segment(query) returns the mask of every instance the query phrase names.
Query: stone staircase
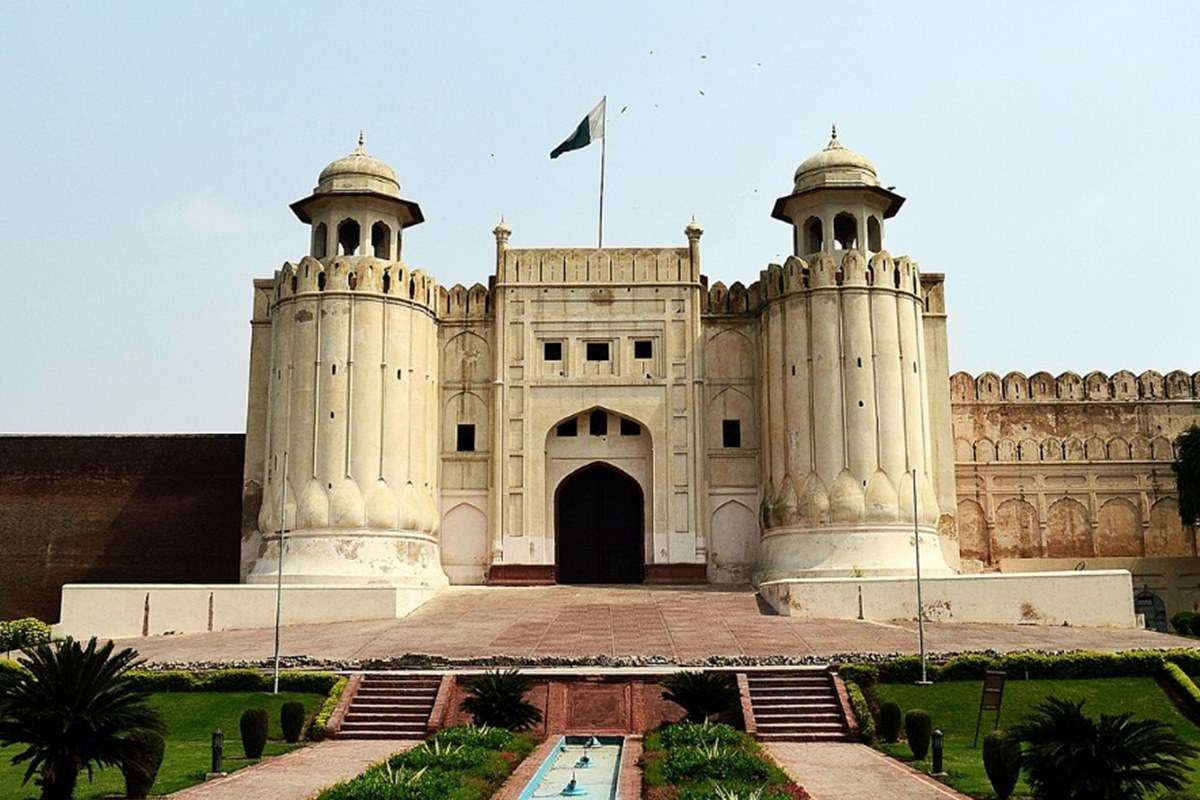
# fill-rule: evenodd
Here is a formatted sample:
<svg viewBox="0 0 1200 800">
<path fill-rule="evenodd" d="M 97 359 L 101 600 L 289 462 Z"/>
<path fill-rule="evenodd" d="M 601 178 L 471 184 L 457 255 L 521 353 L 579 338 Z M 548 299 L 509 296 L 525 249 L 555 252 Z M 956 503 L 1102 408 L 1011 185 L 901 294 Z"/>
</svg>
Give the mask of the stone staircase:
<svg viewBox="0 0 1200 800">
<path fill-rule="evenodd" d="M 832 672 L 826 668 L 771 672 L 746 672 L 752 711 L 758 739 L 766 741 L 851 741 L 852 737 L 841 707 Z"/>
<path fill-rule="evenodd" d="M 439 676 L 427 675 L 366 674 L 354 697 L 336 735 L 337 739 L 425 739 L 428 725 L 441 680 Z"/>
</svg>

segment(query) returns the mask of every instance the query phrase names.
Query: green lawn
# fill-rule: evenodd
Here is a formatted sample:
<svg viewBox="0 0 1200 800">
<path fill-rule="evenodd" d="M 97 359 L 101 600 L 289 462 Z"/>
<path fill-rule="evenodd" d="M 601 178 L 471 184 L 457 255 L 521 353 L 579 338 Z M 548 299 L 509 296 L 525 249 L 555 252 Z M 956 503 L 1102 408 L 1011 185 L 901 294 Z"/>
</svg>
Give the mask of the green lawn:
<svg viewBox="0 0 1200 800">
<path fill-rule="evenodd" d="M 211 732 L 218 727 L 225 733 L 225 770 L 233 771 L 254 763 L 243 756 L 239 730 L 239 718 L 245 709 L 255 707 L 268 708 L 271 721 L 270 738 L 264 754 L 278 755 L 298 746 L 283 743 L 279 723 L 279 708 L 285 702 L 296 700 L 303 702 L 311 715 L 323 700 L 324 696 L 315 694 L 285 693 L 275 696 L 268 693 L 236 693 L 197 692 L 154 694 L 150 702 L 162 715 L 168 729 L 164 761 L 153 791 L 157 794 L 166 794 L 200 782 L 211 764 Z M 0 749 L 0 797 L 4 800 L 21 800 L 38 797 L 39 789 L 31 783 L 21 788 L 25 764 L 13 767 L 9 759 L 23 748 L 14 746 Z M 88 783 L 86 773 L 81 774 L 76 800 L 84 800 L 124 794 L 124 782 L 119 770 L 96 771 L 93 782 Z"/>
<path fill-rule="evenodd" d="M 981 750 L 972 747 L 981 690 L 980 681 L 961 681 L 922 687 L 913 685 L 881 684 L 874 687 L 880 702 L 894 701 L 905 711 L 922 707 L 932 714 L 934 727 L 945 733 L 945 767 L 948 774 L 944 781 L 965 793 L 984 798 L 994 797 L 982 764 Z M 1015 723 L 1038 702 L 1049 695 L 1087 700 L 1084 711 L 1091 714 L 1132 712 L 1139 717 L 1159 719 L 1167 723 L 1187 741 L 1200 746 L 1200 729 L 1181 714 L 1152 678 L 1125 678 L 1121 679 L 1009 681 L 1005 689 L 1001 727 Z M 894 745 L 879 743 L 881 750 L 899 758 L 912 758 L 907 745 L 902 741 Z M 980 738 L 991 729 L 994 713 L 985 715 Z M 1193 776 L 1192 791 L 1200 790 L 1200 778 Z M 1029 793 L 1022 779 L 1015 794 Z"/>
</svg>

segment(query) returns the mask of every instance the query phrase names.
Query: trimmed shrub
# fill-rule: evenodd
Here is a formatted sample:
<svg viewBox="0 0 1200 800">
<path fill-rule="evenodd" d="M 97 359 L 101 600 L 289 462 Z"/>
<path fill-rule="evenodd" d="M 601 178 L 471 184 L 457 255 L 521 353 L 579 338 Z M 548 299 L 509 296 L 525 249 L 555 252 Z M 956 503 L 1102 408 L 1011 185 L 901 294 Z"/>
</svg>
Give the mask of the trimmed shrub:
<svg viewBox="0 0 1200 800">
<path fill-rule="evenodd" d="M 1173 615 L 1170 620 L 1172 628 L 1178 633 L 1188 635 L 1196 635 L 1200 634 L 1200 614 L 1194 612 L 1182 611 Z"/>
<path fill-rule="evenodd" d="M 296 743 L 300 740 L 307 714 L 303 703 L 298 701 L 288 701 L 281 706 L 280 715 L 281 730 L 285 739 L 288 743 Z"/>
<path fill-rule="evenodd" d="M 879 715 L 879 731 L 885 742 L 890 743 L 895 743 L 899 740 L 899 736 L 903 723 L 903 714 L 899 705 L 894 702 L 885 702 L 880 706 Z"/>
<path fill-rule="evenodd" d="M 846 683 L 854 682 L 864 689 L 874 686 L 879 680 L 879 671 L 877 667 L 867 664 L 842 664 L 837 666 L 837 672 Z"/>
<path fill-rule="evenodd" d="M 1012 794 L 1020 775 L 1022 753 L 1020 743 L 1010 737 L 1001 729 L 987 735 L 983 740 L 982 756 L 984 768 L 998 800 L 1006 800 Z"/>
<path fill-rule="evenodd" d="M 121 767 L 125 782 L 127 798 L 146 798 L 153 786 L 162 763 L 165 749 L 165 742 L 162 736 L 150 731 L 136 731 L 125 738 L 128 760 Z"/>
<path fill-rule="evenodd" d="M 1102 653 L 1086 651 L 1057 654 L 1046 654 L 1035 652 L 1017 652 L 991 657 L 975 654 L 960 655 L 940 664 L 928 664 L 928 675 L 931 680 L 958 680 L 979 679 L 987 668 L 1006 672 L 1009 680 L 1034 679 L 1085 679 L 1158 676 L 1165 662 L 1174 662 L 1188 675 L 1200 675 L 1200 648 L 1177 648 L 1169 650 L 1131 650 L 1118 653 Z M 916 656 L 901 656 L 878 664 L 878 678 L 880 683 L 912 683 L 920 677 L 920 662 Z M 858 669 L 858 665 L 840 665 L 839 670 L 845 678 L 848 669 Z"/>
<path fill-rule="evenodd" d="M 348 677 L 340 676 L 335 679 L 308 730 L 308 738 L 316 742 L 324 739 L 326 735 L 326 729 L 333 713 L 337 707 L 348 683 Z"/>
<path fill-rule="evenodd" d="M 870 706 L 861 688 L 858 684 L 849 681 L 846 686 L 849 703 L 858 723 L 860 733 L 865 742 L 872 743 L 876 736 L 876 727 L 874 718 L 871 713 Z"/>
<path fill-rule="evenodd" d="M 280 675 L 280 691 L 318 694 L 327 695 L 339 679 L 338 675 L 328 672 L 282 671 Z M 266 680 L 271 683 L 271 678 L 267 677 Z"/>
<path fill-rule="evenodd" d="M 1163 679 L 1186 703 L 1193 716 L 1200 714 L 1200 687 L 1177 665 L 1173 663 L 1166 663 L 1163 669 Z"/>
<path fill-rule="evenodd" d="M 878 665 L 879 681 L 883 683 L 915 683 L 921 678 L 920 660 L 918 656 L 900 656 Z M 932 664 L 927 664 L 927 673 L 930 680 L 934 679 L 936 675 L 936 666 Z"/>
<path fill-rule="evenodd" d="M 244 753 L 247 758 L 256 759 L 261 757 L 267 741 L 268 736 L 269 716 L 267 710 L 262 708 L 252 708 L 243 712 L 239 721 L 240 734 Z"/>
<path fill-rule="evenodd" d="M 939 681 L 980 680 L 988 670 L 997 668 L 996 660 L 987 656 L 975 654 L 966 654 L 952 658 L 944 664 L 937 666 L 937 676 Z"/>
<path fill-rule="evenodd" d="M 159 693 L 184 692 L 199 691 L 200 681 L 195 673 L 182 670 L 166 670 L 162 671 L 134 670 L 127 673 L 132 682 L 144 691 Z"/>
<path fill-rule="evenodd" d="M 32 617 L 28 617 L 0 623 L 0 651 L 6 652 L 23 649 L 50 642 L 51 637 L 51 630 L 48 624 Z"/>
<path fill-rule="evenodd" d="M 266 674 L 250 669 L 223 669 L 199 674 L 200 691 L 229 692 L 245 692 L 268 691 L 273 687 L 273 681 Z"/>
<path fill-rule="evenodd" d="M 928 753 L 933 729 L 931 715 L 927 711 L 920 709 L 912 709 L 905 714 L 904 725 L 909 747 L 915 759 L 923 761 Z"/>
<path fill-rule="evenodd" d="M 713 724 L 682 722 L 664 727 L 660 733 L 662 745 L 667 749 L 709 746 L 716 744 L 732 746 L 739 745 L 744 741 L 745 735 L 731 726 L 723 723 Z"/>
<path fill-rule="evenodd" d="M 680 671 L 674 673 L 662 681 L 662 698 L 674 702 L 685 710 L 689 721 L 698 723 L 719 717 L 728 712 L 739 703 L 739 694 L 735 674 L 710 671 Z"/>
</svg>

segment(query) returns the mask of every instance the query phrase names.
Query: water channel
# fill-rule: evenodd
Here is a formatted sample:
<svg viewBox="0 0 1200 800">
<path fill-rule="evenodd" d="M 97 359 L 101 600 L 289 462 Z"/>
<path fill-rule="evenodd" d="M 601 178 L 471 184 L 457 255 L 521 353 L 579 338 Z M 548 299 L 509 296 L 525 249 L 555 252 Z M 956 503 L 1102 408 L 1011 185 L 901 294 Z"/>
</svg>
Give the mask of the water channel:
<svg viewBox="0 0 1200 800">
<path fill-rule="evenodd" d="M 586 797 L 595 800 L 618 800 L 618 786 L 624 737 L 616 736 L 564 736 L 543 762 L 520 796 L 519 800 L 568 797 Z"/>
</svg>

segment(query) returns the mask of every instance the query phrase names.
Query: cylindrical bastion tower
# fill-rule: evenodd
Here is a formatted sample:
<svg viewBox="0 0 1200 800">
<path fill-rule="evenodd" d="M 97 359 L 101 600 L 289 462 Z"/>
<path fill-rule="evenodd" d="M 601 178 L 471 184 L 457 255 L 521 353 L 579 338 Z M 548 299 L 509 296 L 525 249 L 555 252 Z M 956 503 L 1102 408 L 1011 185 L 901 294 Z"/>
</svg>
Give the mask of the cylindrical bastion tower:
<svg viewBox="0 0 1200 800">
<path fill-rule="evenodd" d="M 828 146 L 797 168 L 793 193 L 778 200 L 772 215 L 793 225 L 794 255 L 762 275 L 766 300 L 761 317 L 763 497 L 763 535 L 755 582 L 798 577 L 912 575 L 914 568 L 914 514 L 920 531 L 924 572 L 949 574 L 937 537 L 938 503 L 933 481 L 931 421 L 924 358 L 923 309 L 917 265 L 906 258 L 892 258 L 884 248 L 883 225 L 902 205 L 903 198 L 880 186 L 871 161 L 839 144 L 836 129 Z M 916 475 L 917 509 L 913 502 L 913 471 Z"/>
<path fill-rule="evenodd" d="M 324 168 L 312 195 L 291 205 L 295 214 L 312 229 L 310 254 L 296 264 L 286 263 L 275 273 L 270 310 L 270 364 L 265 443 L 265 483 L 258 523 L 259 553 L 246 579 L 251 583 L 277 580 L 279 530 L 286 530 L 283 576 L 287 583 L 354 583 L 425 587 L 445 586 L 437 539 L 438 388 L 434 281 L 424 273 L 410 270 L 401 260 L 402 231 L 424 220 L 416 203 L 402 199 L 394 170 L 367 154 L 360 139 L 358 149 Z"/>
</svg>

